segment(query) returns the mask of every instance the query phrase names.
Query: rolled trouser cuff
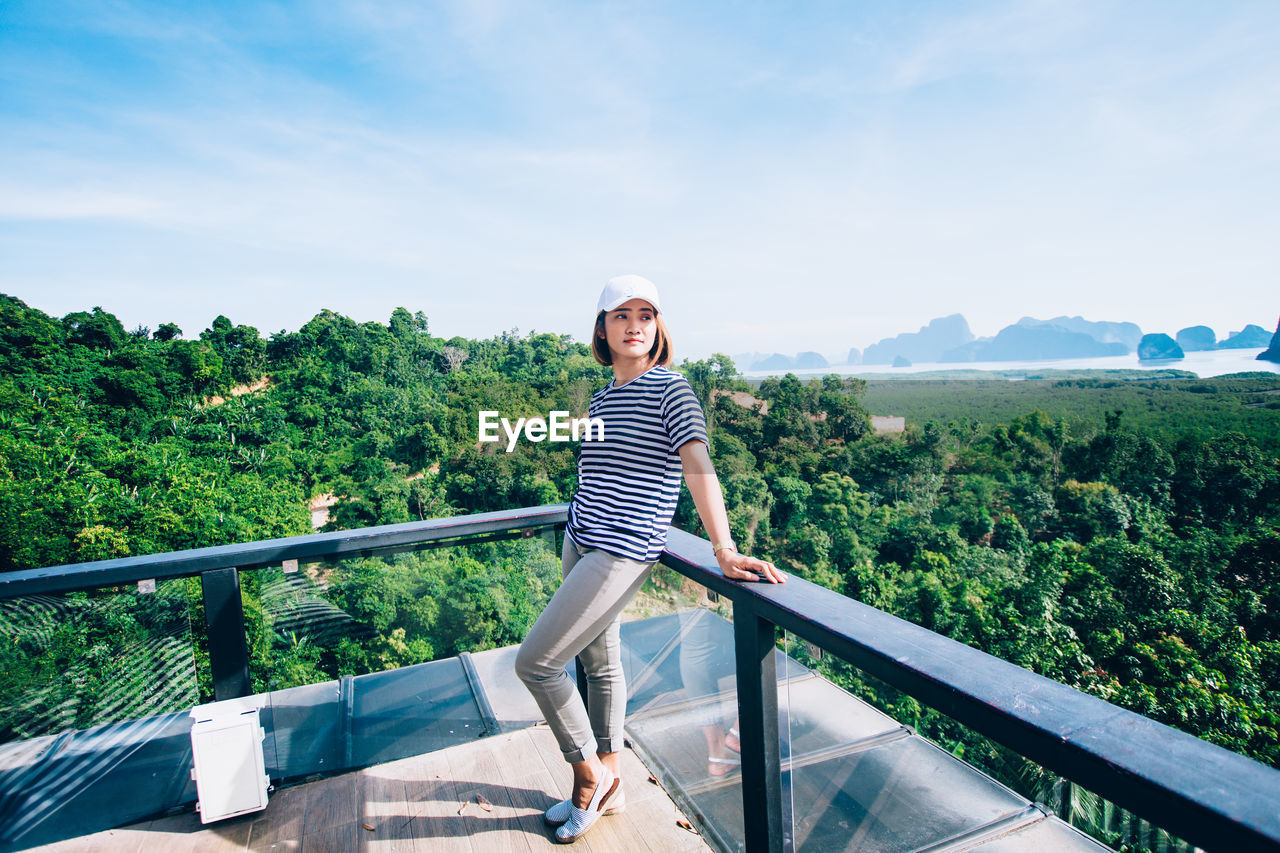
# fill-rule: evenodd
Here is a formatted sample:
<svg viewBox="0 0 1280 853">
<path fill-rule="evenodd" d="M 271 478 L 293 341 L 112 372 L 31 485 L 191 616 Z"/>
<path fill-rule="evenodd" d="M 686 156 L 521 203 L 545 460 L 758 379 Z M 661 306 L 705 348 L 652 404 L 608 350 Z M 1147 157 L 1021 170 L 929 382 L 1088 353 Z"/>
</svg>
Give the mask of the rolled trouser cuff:
<svg viewBox="0 0 1280 853">
<path fill-rule="evenodd" d="M 601 751 L 594 740 L 591 740 L 581 748 L 562 752 L 565 758 L 568 763 L 579 763 L 587 761 L 598 752 Z"/>
<path fill-rule="evenodd" d="M 605 754 L 619 752 L 625 747 L 625 739 L 620 736 L 617 737 L 597 737 L 597 752 Z"/>
</svg>

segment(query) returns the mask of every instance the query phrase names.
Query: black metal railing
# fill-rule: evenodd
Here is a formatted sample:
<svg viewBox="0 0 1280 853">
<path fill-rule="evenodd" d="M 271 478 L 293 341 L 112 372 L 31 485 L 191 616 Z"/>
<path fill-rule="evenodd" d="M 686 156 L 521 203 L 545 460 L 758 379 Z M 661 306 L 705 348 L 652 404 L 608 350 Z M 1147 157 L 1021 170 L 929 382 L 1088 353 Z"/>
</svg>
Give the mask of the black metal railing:
<svg viewBox="0 0 1280 853">
<path fill-rule="evenodd" d="M 777 760 L 776 683 L 770 650 L 781 627 L 948 715 L 997 742 L 1199 846 L 1215 850 L 1280 850 L 1280 771 L 1044 677 L 797 577 L 782 585 L 735 583 L 720 574 L 708 541 L 673 528 L 661 562 L 733 601 L 737 654 L 744 807 L 748 850 L 783 851 L 780 801 L 783 789 Z"/>
<path fill-rule="evenodd" d="M 251 694 L 248 654 L 238 572 L 295 562 L 379 556 L 455 544 L 464 539 L 469 544 L 531 535 L 539 529 L 563 527 L 567 520 L 567 505 L 548 506 L 438 519 L 189 550 L 0 573 L 0 600 L 29 595 L 46 595 L 130 584 L 142 581 L 198 576 L 201 580 L 211 673 L 216 701 Z"/>
<path fill-rule="evenodd" d="M 1280 772 L 796 577 L 784 585 L 739 584 L 720 574 L 708 541 L 673 528 L 660 562 L 733 602 L 745 840 L 748 851 L 783 851 L 785 839 L 774 647 L 780 627 L 843 659 L 1003 745 L 1196 844 L 1210 849 L 1280 851 Z M 210 661 L 217 700 L 249 694 L 249 674 L 237 571 L 292 561 L 372 556 L 430 547 L 533 535 L 540 529 L 564 527 L 568 508 L 556 505 L 411 523 L 0 574 L 0 599 L 128 584 L 150 579 L 200 576 L 204 592 Z"/>
</svg>

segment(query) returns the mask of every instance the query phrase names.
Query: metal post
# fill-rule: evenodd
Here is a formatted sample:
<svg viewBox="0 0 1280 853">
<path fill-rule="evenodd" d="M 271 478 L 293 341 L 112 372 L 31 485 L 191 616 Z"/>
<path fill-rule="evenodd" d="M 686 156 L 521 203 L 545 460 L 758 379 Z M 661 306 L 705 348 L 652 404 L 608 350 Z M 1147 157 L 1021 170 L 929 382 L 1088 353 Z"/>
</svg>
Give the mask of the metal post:
<svg viewBox="0 0 1280 853">
<path fill-rule="evenodd" d="M 201 577 L 210 665 L 216 701 L 251 695 L 246 635 L 237 568 L 225 568 L 202 572 Z"/>
<path fill-rule="evenodd" d="M 776 625 L 756 615 L 745 603 L 735 601 L 733 612 L 737 675 L 739 730 L 741 747 L 743 812 L 746 850 L 750 853 L 783 853 L 785 832 L 783 821 L 775 647 Z"/>
</svg>

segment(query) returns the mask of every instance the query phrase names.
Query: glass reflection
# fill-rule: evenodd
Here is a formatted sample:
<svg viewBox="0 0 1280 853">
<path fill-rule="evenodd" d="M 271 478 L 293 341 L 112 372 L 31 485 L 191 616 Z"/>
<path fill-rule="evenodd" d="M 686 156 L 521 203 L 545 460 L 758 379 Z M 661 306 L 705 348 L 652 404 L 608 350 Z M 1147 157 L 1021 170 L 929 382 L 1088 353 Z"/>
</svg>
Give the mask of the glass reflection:
<svg viewBox="0 0 1280 853">
<path fill-rule="evenodd" d="M 105 819 L 124 821 L 144 817 L 182 802 L 191 783 L 182 756 L 189 753 L 187 709 L 198 703 L 195 657 L 190 631 L 191 602 L 200 600 L 198 582 L 178 580 L 60 595 L 29 596 L 0 601 L 0 771 L 0 847 L 24 847 L 103 828 Z"/>
</svg>

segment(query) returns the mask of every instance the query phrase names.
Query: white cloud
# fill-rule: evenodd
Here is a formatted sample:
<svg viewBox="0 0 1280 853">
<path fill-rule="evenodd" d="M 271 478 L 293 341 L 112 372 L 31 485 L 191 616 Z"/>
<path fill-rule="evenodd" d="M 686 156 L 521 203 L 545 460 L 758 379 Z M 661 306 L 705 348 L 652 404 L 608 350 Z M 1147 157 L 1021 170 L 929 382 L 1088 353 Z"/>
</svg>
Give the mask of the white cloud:
<svg viewBox="0 0 1280 853">
<path fill-rule="evenodd" d="M 485 335 L 510 327 L 579 333 L 600 281 L 623 269 L 651 275 L 682 315 L 681 351 L 848 351 L 959 310 L 985 335 L 1025 314 L 1075 314 L 1153 324 L 1220 311 L 1238 329 L 1268 294 L 1280 75 L 1266 46 L 1275 16 L 1230 6 L 1215 26 L 1158 30 L 1143 44 L 1124 38 L 1146 22 L 1103 5 L 1043 4 L 929 12 L 921 20 L 775 20 L 671 9 L 573 9 L 515 2 L 437 6 L 353 2 L 318 6 L 226 7 L 202 17 L 122 5 L 107 19 L 76 24 L 129 43 L 130 62 L 162 66 L 167 75 L 138 88 L 85 54 L 66 67 L 55 91 L 0 119 L 1 290 L 39 288 L 70 310 L 99 302 L 107 282 L 127 323 L 208 324 L 163 312 L 216 310 L 268 330 L 301 324 L 319 306 L 384 321 L 395 304 L 428 311 L 437 333 Z M 1197 285 L 1229 281 L 1231 300 L 1206 300 Z M 196 295 L 168 296 L 178 280 L 196 287 Z"/>
<path fill-rule="evenodd" d="M 42 184 L 24 186 L 12 181 L 0 182 L 0 219 L 51 221 L 92 219 L 135 220 L 159 219 L 163 212 L 161 206 L 153 199 L 122 191 L 96 190 L 91 188 L 71 189 L 51 188 Z"/>
</svg>

